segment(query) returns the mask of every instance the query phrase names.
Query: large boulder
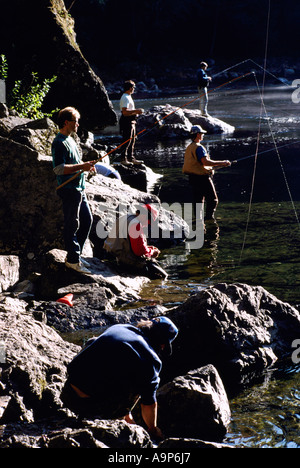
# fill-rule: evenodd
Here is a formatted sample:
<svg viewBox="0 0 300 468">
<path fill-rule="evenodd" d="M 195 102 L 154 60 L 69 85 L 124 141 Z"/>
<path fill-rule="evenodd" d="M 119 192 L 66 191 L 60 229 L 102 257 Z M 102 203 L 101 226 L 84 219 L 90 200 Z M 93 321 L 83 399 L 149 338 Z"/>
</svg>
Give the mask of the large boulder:
<svg viewBox="0 0 300 468">
<path fill-rule="evenodd" d="M 231 413 L 226 393 L 222 382 L 216 370 L 211 364 L 202 368 L 191 371 L 184 375 L 176 378 L 159 389 L 158 394 L 159 418 L 159 425 L 167 437 L 176 437 L 200 439 L 215 441 L 221 441 L 227 432 L 227 428 L 230 422 Z"/>
<path fill-rule="evenodd" d="M 207 117 L 204 117 L 199 110 L 190 110 L 190 109 L 175 107 L 168 104 L 152 107 L 137 119 L 137 131 L 141 133 L 144 129 L 149 130 L 142 135 L 146 138 L 151 129 L 151 138 L 156 137 L 154 138 L 161 140 L 170 139 L 189 138 L 192 125 L 200 125 L 209 134 L 229 134 L 234 132 L 235 128 L 229 124 L 211 116 Z"/>
<path fill-rule="evenodd" d="M 299 338 L 300 328 L 300 314 L 294 307 L 281 301 L 261 287 L 254 287 L 243 284 L 229 284 L 221 283 L 203 290 L 192 296 L 184 303 L 177 308 L 169 311 L 168 315 L 176 324 L 179 328 L 180 332 L 174 343 L 174 352 L 168 364 L 168 372 L 174 375 L 180 375 L 194 368 L 208 364 L 213 364 L 218 371 L 227 390 L 242 384 L 247 386 L 256 378 L 261 376 L 265 370 L 279 360 L 289 359 L 291 355 L 291 347 L 294 340 Z"/>
<path fill-rule="evenodd" d="M 45 107 L 47 110 L 60 109 L 66 106 L 74 106 L 78 108 L 82 116 L 81 122 L 84 127 L 90 130 L 116 124 L 116 116 L 104 86 L 101 80 L 92 69 L 83 55 L 77 42 L 73 19 L 67 10 L 63 0 L 32 0 L 28 3 L 18 0 L 13 0 L 1 6 L 1 16 L 6 19 L 1 26 L 0 33 L 1 52 L 7 56 L 9 67 L 9 79 L 30 81 L 30 72 L 37 72 L 40 78 L 49 78 L 55 75 L 57 79 L 46 99 Z M 9 82 L 7 88 L 11 87 L 13 83 Z"/>
</svg>

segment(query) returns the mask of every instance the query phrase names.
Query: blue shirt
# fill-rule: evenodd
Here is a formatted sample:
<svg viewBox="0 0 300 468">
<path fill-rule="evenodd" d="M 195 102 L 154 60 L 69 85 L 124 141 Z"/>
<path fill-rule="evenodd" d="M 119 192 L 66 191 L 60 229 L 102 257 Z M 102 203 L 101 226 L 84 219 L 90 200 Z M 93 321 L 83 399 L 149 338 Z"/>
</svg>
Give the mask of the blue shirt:
<svg viewBox="0 0 300 468">
<path fill-rule="evenodd" d="M 202 163 L 201 159 L 204 157 L 207 157 L 207 150 L 201 145 L 199 145 L 196 151 L 197 158 L 200 163 Z"/>
<path fill-rule="evenodd" d="M 66 136 L 61 133 L 59 133 L 55 138 L 52 144 L 52 154 L 53 166 L 54 168 L 68 164 L 78 164 L 82 163 L 81 157 L 78 148 L 74 139 L 70 136 Z M 67 184 L 66 184 L 64 188 L 73 189 L 75 188 L 76 190 L 83 191 L 85 187 L 85 176 L 83 172 L 80 175 Z M 75 175 L 73 174 L 65 175 L 61 174 L 57 176 L 57 181 L 58 185 L 60 185 Z"/>
<path fill-rule="evenodd" d="M 141 402 L 146 405 L 150 405 L 156 402 L 156 393 L 160 380 L 159 375 L 162 363 L 158 356 L 141 331 L 134 326 L 121 324 L 112 326 L 79 353 L 68 366 L 69 381 L 91 397 L 104 399 L 108 397 L 117 399 L 125 395 L 134 394 L 141 396 Z"/>
<path fill-rule="evenodd" d="M 209 77 L 207 74 L 204 69 L 200 68 L 197 72 L 197 82 L 199 87 L 202 88 L 207 87 L 208 85 L 209 79 L 208 81 Z"/>
</svg>

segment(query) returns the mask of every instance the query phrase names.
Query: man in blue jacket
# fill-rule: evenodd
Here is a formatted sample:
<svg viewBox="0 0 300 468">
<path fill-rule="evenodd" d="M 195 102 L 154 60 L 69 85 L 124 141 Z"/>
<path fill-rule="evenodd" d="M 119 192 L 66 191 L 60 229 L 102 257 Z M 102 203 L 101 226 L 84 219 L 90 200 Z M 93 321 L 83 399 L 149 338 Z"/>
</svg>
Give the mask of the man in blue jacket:
<svg viewBox="0 0 300 468">
<path fill-rule="evenodd" d="M 172 341 L 176 338 L 178 330 L 172 321 L 166 317 L 158 317 L 152 320 L 139 322 L 136 326 L 128 325 L 115 325 L 109 328 L 100 336 L 88 341 L 87 345 L 71 362 L 68 366 L 68 378 L 61 395 L 62 402 L 74 412 L 83 417 L 96 417 L 102 419 L 118 419 L 123 418 L 130 423 L 134 423 L 130 412 L 140 397 L 141 403 L 141 410 L 143 419 L 151 436 L 158 439 L 163 437 L 161 432 L 157 425 L 157 403 L 156 394 L 160 380 L 159 376 L 162 366 L 162 362 L 159 355 L 162 351 L 170 355 Z"/>
<path fill-rule="evenodd" d="M 198 89 L 200 97 L 200 112 L 201 110 L 203 116 L 208 117 L 208 92 L 207 88 L 209 85 L 212 79 L 210 76 L 208 76 L 206 72 L 208 68 L 208 64 L 204 62 L 201 62 L 200 67 L 197 72 L 197 79 Z"/>
</svg>

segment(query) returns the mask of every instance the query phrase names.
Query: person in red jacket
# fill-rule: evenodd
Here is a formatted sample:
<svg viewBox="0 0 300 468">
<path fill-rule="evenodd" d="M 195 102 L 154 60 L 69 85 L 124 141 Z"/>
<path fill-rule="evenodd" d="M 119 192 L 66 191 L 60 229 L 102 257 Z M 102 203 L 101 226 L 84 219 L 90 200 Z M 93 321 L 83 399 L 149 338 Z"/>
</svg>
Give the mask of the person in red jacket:
<svg viewBox="0 0 300 468">
<path fill-rule="evenodd" d="M 104 249 L 115 257 L 120 265 L 124 266 L 132 272 L 152 278 L 166 278 L 167 274 L 160 266 L 156 260 L 160 253 L 157 247 L 148 245 L 146 236 L 144 230 L 151 222 L 156 220 L 158 216 L 157 210 L 149 204 L 140 207 L 135 214 L 121 216 L 116 222 L 104 243 Z"/>
</svg>

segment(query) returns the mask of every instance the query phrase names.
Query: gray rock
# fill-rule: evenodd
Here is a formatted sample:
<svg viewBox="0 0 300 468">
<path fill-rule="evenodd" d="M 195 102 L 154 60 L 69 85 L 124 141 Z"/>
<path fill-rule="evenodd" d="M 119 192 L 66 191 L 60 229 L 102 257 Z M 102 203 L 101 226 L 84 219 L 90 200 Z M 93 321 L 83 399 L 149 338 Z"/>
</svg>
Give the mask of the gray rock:
<svg viewBox="0 0 300 468">
<path fill-rule="evenodd" d="M 146 128 L 147 129 L 151 129 L 151 137 L 155 136 L 156 139 L 161 139 L 188 138 L 190 135 L 190 131 L 193 125 L 199 125 L 210 134 L 229 134 L 235 131 L 234 127 L 212 116 L 204 117 L 199 110 L 192 110 L 184 108 L 177 108 L 168 104 L 164 106 L 154 106 L 148 111 L 141 115 L 137 121 L 137 131 L 139 132 Z"/>
<path fill-rule="evenodd" d="M 231 413 L 226 393 L 222 382 L 216 370 L 211 364 L 202 368 L 191 371 L 187 374 L 176 378 L 159 389 L 158 394 L 159 420 L 159 425 L 166 436 L 171 437 L 177 437 L 192 438 L 216 441 L 222 440 L 227 432 L 227 428 L 230 422 Z"/>
<path fill-rule="evenodd" d="M 5 291 L 16 284 L 19 280 L 19 276 L 20 264 L 18 256 L 10 255 L 6 256 L 1 254 L 0 259 L 0 293 Z"/>
<path fill-rule="evenodd" d="M 254 287 L 243 284 L 229 284 L 221 283 L 208 288 L 192 296 L 183 304 L 177 308 L 169 311 L 168 316 L 179 326 L 180 332 L 173 346 L 174 351 L 167 368 L 175 375 L 182 374 L 192 368 L 196 368 L 211 363 L 216 367 L 227 389 L 236 385 L 250 383 L 278 360 L 289 359 L 291 354 L 291 345 L 294 339 L 299 338 L 300 326 L 300 315 L 298 311 L 288 304 L 281 301 L 261 287 Z"/>
</svg>

